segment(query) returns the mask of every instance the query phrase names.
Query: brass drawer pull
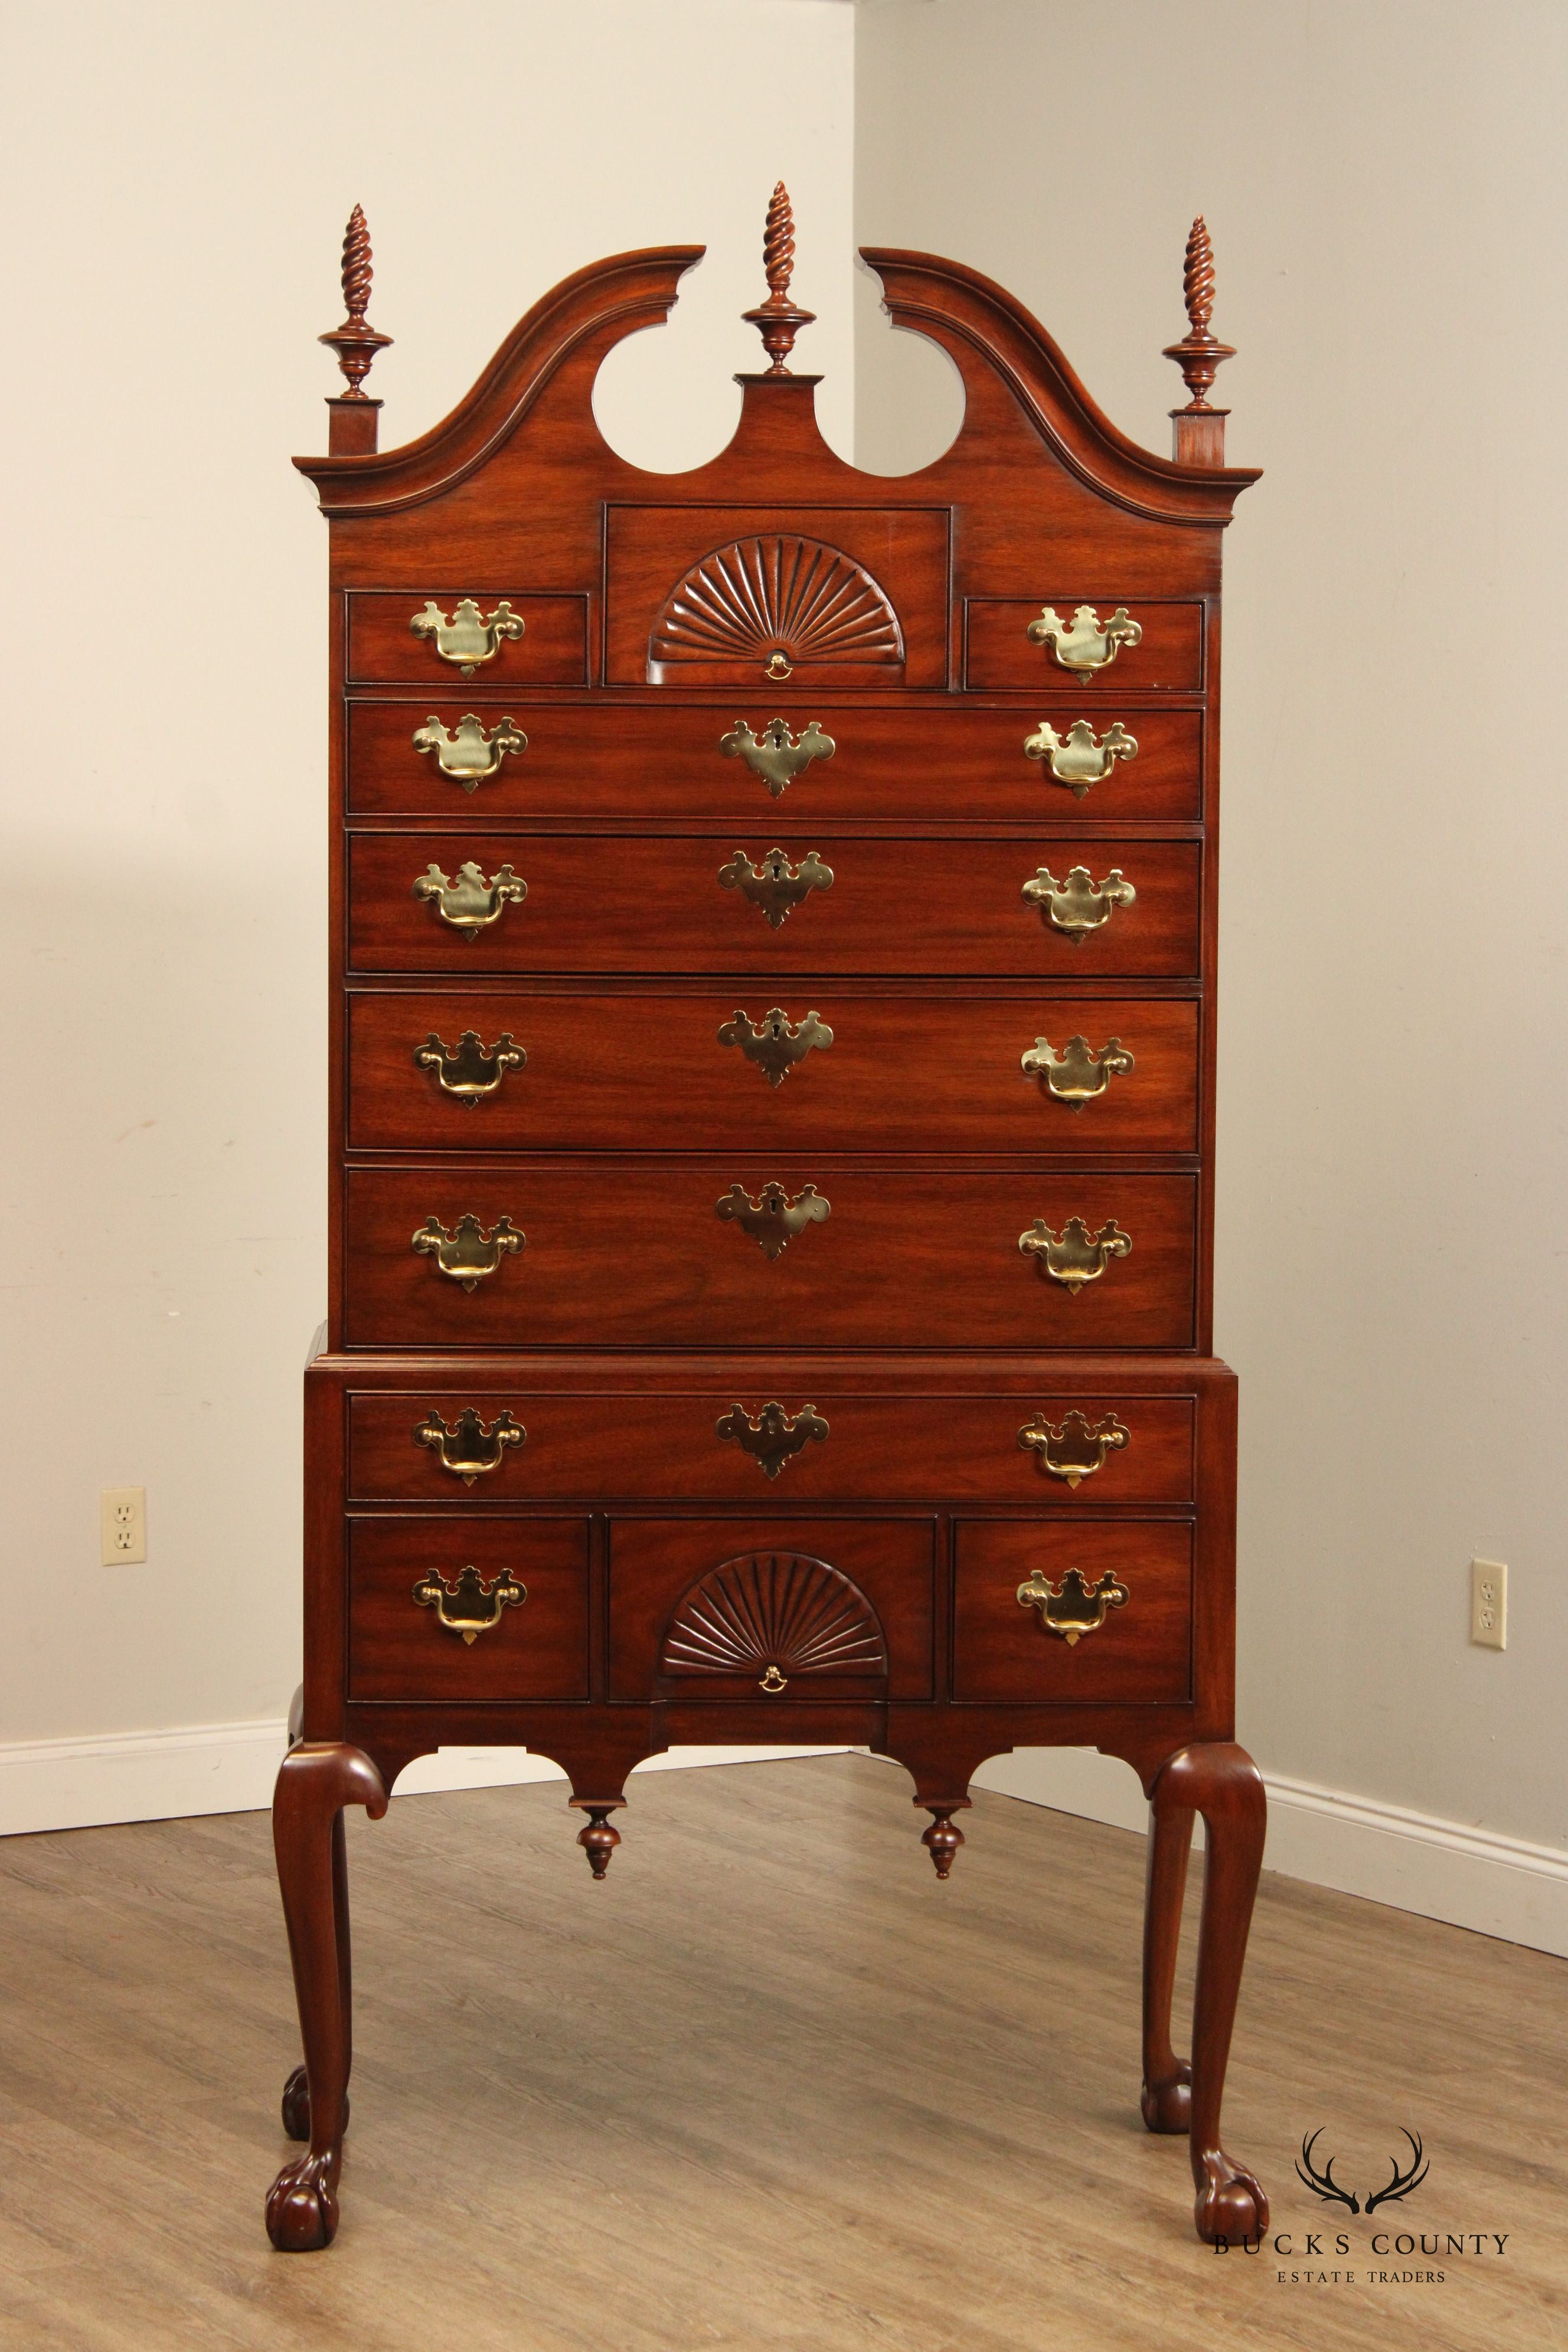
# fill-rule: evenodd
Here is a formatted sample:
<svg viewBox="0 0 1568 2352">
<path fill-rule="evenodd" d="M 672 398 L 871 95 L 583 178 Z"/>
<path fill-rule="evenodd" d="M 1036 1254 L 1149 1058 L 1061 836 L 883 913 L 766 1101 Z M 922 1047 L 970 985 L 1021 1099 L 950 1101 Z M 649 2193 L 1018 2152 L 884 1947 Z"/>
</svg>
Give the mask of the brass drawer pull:
<svg viewBox="0 0 1568 2352">
<path fill-rule="evenodd" d="M 499 1413 L 493 1425 L 488 1428 L 475 1407 L 463 1408 L 455 1425 L 448 1428 L 441 1415 L 433 1411 L 414 1433 L 416 1443 L 437 1451 L 442 1467 L 471 1486 L 479 1477 L 499 1469 L 508 1448 L 526 1443 L 526 1430 L 505 1410 Z"/>
<path fill-rule="evenodd" d="M 832 758 L 837 745 L 814 719 L 797 739 L 783 718 L 775 718 L 764 726 L 759 737 L 744 720 L 737 720 L 732 730 L 721 738 L 719 747 L 724 757 L 740 756 L 753 773 L 765 782 L 771 795 L 776 799 L 814 760 Z"/>
<path fill-rule="evenodd" d="M 1081 1033 L 1068 1040 L 1059 1055 L 1044 1036 L 1037 1036 L 1034 1046 L 1021 1055 L 1021 1066 L 1026 1076 L 1038 1077 L 1050 1095 L 1074 1111 L 1081 1108 L 1083 1103 L 1104 1093 L 1112 1076 L 1131 1074 L 1135 1067 L 1134 1056 L 1114 1036 L 1100 1050 L 1091 1049 Z"/>
<path fill-rule="evenodd" d="M 1058 1590 L 1037 1570 L 1016 1591 L 1019 1606 L 1037 1609 L 1042 1628 L 1063 1636 L 1069 1646 L 1104 1623 L 1109 1609 L 1126 1605 L 1131 1594 L 1111 1571 L 1106 1570 L 1093 1584 L 1086 1586 L 1078 1569 L 1068 1568 Z"/>
<path fill-rule="evenodd" d="M 774 1006 L 763 1017 L 760 1024 L 753 1024 L 743 1009 L 738 1009 L 731 1021 L 721 1025 L 717 1033 L 721 1044 L 739 1046 L 744 1057 L 763 1067 L 771 1087 L 779 1087 L 792 1067 L 815 1047 L 826 1049 L 834 1043 L 834 1031 L 821 1022 L 815 1010 L 808 1011 L 800 1023 L 792 1024 L 782 1008 Z"/>
<path fill-rule="evenodd" d="M 455 733 L 449 733 L 436 714 L 431 714 L 410 740 L 417 752 L 434 754 L 439 772 L 459 783 L 464 790 L 472 793 L 479 782 L 496 776 L 507 753 L 521 754 L 527 748 L 527 736 L 504 716 L 488 734 L 476 714 L 468 713 L 460 718 Z"/>
<path fill-rule="evenodd" d="M 435 862 L 412 885 L 412 895 L 417 899 L 432 901 L 440 919 L 472 943 L 480 931 L 498 920 L 509 904 L 521 904 L 527 897 L 527 882 L 516 875 L 510 862 L 500 866 L 492 879 L 488 879 L 478 863 L 467 860 L 460 867 L 454 884 Z"/>
<path fill-rule="evenodd" d="M 1138 742 L 1117 720 L 1099 738 L 1089 722 L 1080 719 L 1071 724 L 1063 737 L 1047 721 L 1042 721 L 1035 732 L 1025 739 L 1024 749 L 1026 757 L 1046 762 L 1052 776 L 1081 800 L 1094 784 L 1110 777 L 1118 760 L 1131 761 L 1137 755 Z"/>
<path fill-rule="evenodd" d="M 1112 868 L 1101 883 L 1094 884 L 1089 868 L 1076 864 L 1059 883 L 1047 866 L 1037 868 L 1035 877 L 1022 885 L 1022 898 L 1039 908 L 1043 923 L 1060 931 L 1074 947 L 1080 946 L 1089 933 L 1106 926 L 1116 908 L 1134 905 L 1137 892 L 1118 868 Z"/>
<path fill-rule="evenodd" d="M 1086 1284 L 1100 1278 L 1110 1259 L 1128 1257 L 1132 1246 L 1131 1239 L 1111 1218 L 1092 1236 L 1082 1219 L 1075 1215 L 1068 1220 L 1058 1235 L 1037 1216 L 1018 1241 L 1019 1252 L 1035 1257 L 1040 1274 L 1063 1285 L 1074 1297 Z"/>
<path fill-rule="evenodd" d="M 525 621 L 504 598 L 487 617 L 473 598 L 460 598 L 449 621 L 432 599 L 410 621 L 410 630 L 416 636 L 431 642 L 439 657 L 460 667 L 464 676 L 470 676 L 474 668 L 494 658 L 504 640 L 520 640 L 524 634 Z"/>
<path fill-rule="evenodd" d="M 753 1421 L 739 1402 L 716 1422 L 716 1434 L 722 1440 L 733 1440 L 756 1461 L 769 1480 L 776 1478 L 786 1462 L 811 1442 L 822 1442 L 829 1433 L 829 1423 L 808 1403 L 791 1417 L 778 1401 L 767 1402 Z"/>
<path fill-rule="evenodd" d="M 1081 604 L 1075 611 L 1070 624 L 1063 621 L 1051 605 L 1044 606 L 1038 618 L 1027 625 L 1026 635 L 1032 643 L 1049 646 L 1058 663 L 1087 683 L 1089 675 L 1110 665 L 1123 647 L 1134 648 L 1142 642 L 1142 625 L 1131 620 L 1125 607 L 1119 605 L 1102 626 L 1094 605 Z"/>
<path fill-rule="evenodd" d="M 826 1221 L 830 1213 L 830 1202 L 808 1182 L 792 1202 L 782 1184 L 771 1181 L 753 1201 L 737 1181 L 716 1204 L 716 1213 L 721 1220 L 735 1222 L 745 1234 L 757 1241 L 768 1261 L 776 1261 L 791 1241 L 810 1224 Z"/>
<path fill-rule="evenodd" d="M 1131 1433 L 1112 1412 L 1091 1428 L 1085 1415 L 1077 1409 L 1068 1412 L 1059 1428 L 1049 1423 L 1041 1412 L 1017 1431 L 1018 1447 L 1036 1453 L 1042 1470 L 1065 1481 L 1075 1489 L 1081 1480 L 1102 1468 L 1110 1452 L 1127 1446 Z"/>
<path fill-rule="evenodd" d="M 411 1237 L 414 1253 L 434 1257 L 440 1274 L 460 1282 L 466 1292 L 472 1293 L 480 1280 L 497 1272 L 503 1254 L 515 1255 L 524 1247 L 526 1236 L 504 1215 L 498 1219 L 490 1234 L 487 1237 L 480 1220 L 471 1213 L 461 1215 L 450 1235 L 433 1214 Z"/>
<path fill-rule="evenodd" d="M 481 1097 L 496 1093 L 509 1070 L 523 1068 L 527 1061 L 526 1050 L 513 1045 L 511 1033 L 500 1033 L 493 1048 L 486 1049 L 478 1032 L 469 1029 L 462 1032 L 456 1050 L 447 1048 L 436 1032 L 430 1033 L 424 1046 L 416 1049 L 413 1057 L 416 1066 L 434 1071 L 440 1089 L 473 1108 Z"/>
<path fill-rule="evenodd" d="M 746 854 L 739 848 L 717 874 L 721 887 L 739 890 L 743 898 L 763 912 L 770 927 L 778 929 L 795 906 L 802 902 L 813 889 L 831 889 L 835 875 L 813 849 L 797 866 L 791 864 L 782 848 L 770 849 L 760 866 L 753 865 Z"/>
<path fill-rule="evenodd" d="M 479 1634 L 498 1625 L 504 1609 L 521 1605 L 527 1599 L 527 1590 L 507 1571 L 500 1572 L 489 1586 L 472 1563 L 462 1568 L 454 1585 L 437 1571 L 417 1581 L 411 1590 L 414 1601 L 420 1606 L 435 1608 L 440 1625 L 471 1646 Z"/>
</svg>

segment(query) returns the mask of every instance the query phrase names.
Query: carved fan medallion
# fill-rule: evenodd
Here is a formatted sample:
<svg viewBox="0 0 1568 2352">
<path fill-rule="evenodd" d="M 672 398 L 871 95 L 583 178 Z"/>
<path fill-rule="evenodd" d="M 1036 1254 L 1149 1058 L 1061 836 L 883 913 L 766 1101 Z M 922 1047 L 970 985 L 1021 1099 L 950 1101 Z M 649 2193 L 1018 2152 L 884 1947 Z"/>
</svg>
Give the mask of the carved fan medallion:
<svg viewBox="0 0 1568 2352">
<path fill-rule="evenodd" d="M 837 548 L 793 534 L 778 533 L 735 541 L 707 555 L 678 583 L 655 625 L 648 649 L 653 676 L 669 664 L 731 665 L 775 679 L 786 678 L 798 663 L 897 666 L 906 657 L 900 625 L 884 591 L 864 568 Z"/>
<path fill-rule="evenodd" d="M 689 1590 L 673 1614 L 661 1648 L 658 1665 L 661 1675 L 746 1676 L 770 1694 L 780 1692 L 795 1678 L 833 1675 L 883 1677 L 888 1672 L 885 1643 L 876 1613 L 859 1589 L 842 1572 L 818 1559 L 788 1553 L 746 1555 L 722 1564 Z"/>
</svg>

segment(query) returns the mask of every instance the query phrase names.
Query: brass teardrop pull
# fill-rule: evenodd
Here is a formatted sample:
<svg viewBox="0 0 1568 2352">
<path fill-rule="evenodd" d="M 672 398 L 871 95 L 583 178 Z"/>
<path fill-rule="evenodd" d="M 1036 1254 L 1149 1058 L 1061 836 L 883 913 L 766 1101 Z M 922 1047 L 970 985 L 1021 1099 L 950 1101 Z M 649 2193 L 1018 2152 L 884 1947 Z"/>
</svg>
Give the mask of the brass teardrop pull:
<svg viewBox="0 0 1568 2352">
<path fill-rule="evenodd" d="M 1096 607 L 1087 604 L 1077 606 L 1070 623 L 1063 621 L 1052 606 L 1046 605 L 1037 618 L 1027 625 L 1026 633 L 1031 643 L 1048 646 L 1057 663 L 1086 683 L 1089 675 L 1110 665 L 1123 648 L 1134 648 L 1142 642 L 1142 625 L 1131 619 L 1124 606 L 1118 606 L 1105 624 L 1100 624 Z"/>
<path fill-rule="evenodd" d="M 1063 1636 L 1069 1647 L 1104 1623 L 1109 1609 L 1123 1607 L 1131 1598 L 1128 1589 L 1109 1570 L 1087 1586 L 1078 1569 L 1069 1567 L 1058 1588 L 1037 1569 L 1016 1591 L 1019 1606 L 1037 1609 L 1042 1628 Z"/>
</svg>

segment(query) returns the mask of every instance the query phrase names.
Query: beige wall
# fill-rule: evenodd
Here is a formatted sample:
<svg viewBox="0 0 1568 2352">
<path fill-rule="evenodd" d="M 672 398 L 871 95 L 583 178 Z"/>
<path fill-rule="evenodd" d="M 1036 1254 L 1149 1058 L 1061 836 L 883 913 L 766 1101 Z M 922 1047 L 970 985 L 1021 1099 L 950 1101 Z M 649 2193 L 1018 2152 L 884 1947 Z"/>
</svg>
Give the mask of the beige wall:
<svg viewBox="0 0 1568 2352">
<path fill-rule="evenodd" d="M 783 171 L 794 193 L 828 432 L 851 447 L 851 170 L 858 239 L 931 246 L 995 273 L 1041 314 L 1119 424 L 1164 447 L 1185 226 L 1202 206 L 1216 236 L 1234 455 L 1268 471 L 1242 502 L 1229 551 L 1218 1329 L 1244 1377 L 1240 1728 L 1273 1773 L 1547 1843 L 1568 1843 L 1563 1746 L 1562 1004 L 1561 410 L 1561 9 L 1135 1 L 1090 14 L 1050 0 L 596 0 L 574 7 L 478 0 L 435 16 L 426 0 L 220 10 L 177 0 L 142 14 L 68 0 L 13 27 L 7 61 L 11 469 L 5 620 L 10 1441 L 0 1511 L 6 1598 L 0 1745 L 275 1717 L 298 1674 L 299 1367 L 322 1301 L 324 1202 L 323 531 L 287 454 L 322 446 L 341 221 L 363 199 L 374 233 L 388 443 L 442 415 L 527 302 L 566 270 L 621 246 L 707 237 L 670 328 L 626 345 L 600 383 L 605 429 L 635 457 L 684 467 L 726 437 L 767 188 Z M 860 459 L 892 469 L 934 452 L 954 424 L 946 363 L 885 327 L 861 278 Z M 152 1558 L 131 1571 L 97 1566 L 96 1495 L 108 1482 L 147 1485 Z M 1512 1646 L 1501 1658 L 1466 1644 L 1466 1562 L 1479 1549 L 1511 1564 Z M 1054 1760 L 1010 1782 L 1096 1804 L 1101 1783 Z"/>
<path fill-rule="evenodd" d="M 1272 1772 L 1540 1842 L 1568 1843 L 1568 1580 L 1564 1576 L 1564 909 L 1563 108 L 1568 18 L 1560 5 L 1326 0 L 1310 8 L 1131 0 L 1093 11 L 1051 0 L 864 0 L 857 17 L 857 240 L 932 247 L 995 275 L 1037 312 L 1119 425 L 1163 451 L 1178 377 L 1159 352 L 1181 331 L 1180 267 L 1188 222 L 1204 210 L 1215 242 L 1232 457 L 1268 470 L 1241 503 L 1228 541 L 1217 1332 L 1242 1383 L 1240 1734 Z M 941 373 L 917 383 L 889 329 L 868 311 L 858 382 L 861 463 L 900 463 L 940 442 Z M 1478 1550 L 1510 1565 L 1510 1647 L 1503 1656 L 1468 1645 L 1468 1560 Z"/>
<path fill-rule="evenodd" d="M 636 339 L 601 379 L 606 429 L 631 456 L 686 467 L 722 446 L 740 398 L 729 375 L 759 357 L 739 312 L 760 297 L 760 224 L 776 174 L 792 185 L 802 244 L 798 292 L 822 317 L 810 348 L 832 376 L 831 431 L 847 451 L 851 430 L 851 12 L 816 0 L 547 5 L 519 0 L 269 1 L 255 10 L 163 0 L 148 11 L 64 0 L 11 21 L 5 76 L 8 506 L 5 596 L 7 1370 L 0 1744 L 278 1717 L 299 1675 L 299 1373 L 324 1299 L 325 532 L 289 454 L 323 447 L 333 361 L 312 339 L 340 318 L 336 252 L 350 204 L 363 201 L 377 252 L 374 321 L 398 340 L 375 370 L 385 443 L 416 435 L 446 412 L 527 304 L 569 269 L 624 247 L 707 239 L 669 330 Z M 100 1568 L 97 1492 L 109 1483 L 145 1483 L 152 1543 L 145 1569 Z M 767 91 L 807 92 L 810 103 L 758 108 Z"/>
</svg>

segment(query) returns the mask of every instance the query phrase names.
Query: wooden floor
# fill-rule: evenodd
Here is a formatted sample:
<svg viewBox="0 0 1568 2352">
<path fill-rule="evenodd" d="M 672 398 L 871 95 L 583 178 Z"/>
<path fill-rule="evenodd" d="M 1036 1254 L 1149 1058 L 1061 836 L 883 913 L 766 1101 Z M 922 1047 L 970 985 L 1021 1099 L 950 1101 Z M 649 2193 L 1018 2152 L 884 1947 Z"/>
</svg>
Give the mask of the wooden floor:
<svg viewBox="0 0 1568 2352">
<path fill-rule="evenodd" d="M 1499 2351 L 1568 2345 L 1568 2162 L 1563 2130 L 1568 1964 L 1283 1879 L 1265 1877 L 1231 2072 L 1226 2137 L 1273 2190 L 1276 2231 L 1321 2232 L 1328 2262 L 1211 2254 L 1193 2237 L 1184 2144 L 1146 2136 L 1136 2117 L 1141 1840 L 994 1795 L 978 1795 L 951 1884 L 931 1874 L 902 1773 L 871 1759 L 843 1758 L 639 1776 L 607 1883 L 592 1885 L 559 1784 L 397 1801 L 381 1825 L 350 1814 L 358 1973 L 357 2051 L 341 2235 L 327 2254 L 275 2256 L 262 2233 L 262 2193 L 286 2151 L 276 2100 L 298 2044 L 265 1816 L 253 1814 L 12 1839 L 0 1845 L 0 2345 L 183 2352 L 233 2347 L 342 2352 L 1173 2352 L 1391 2345 Z M 1426 2137 L 1428 2182 L 1370 2227 L 1507 2236 L 1504 2254 L 1374 2263 L 1445 2281 L 1365 2284 L 1367 2223 L 1325 2213 L 1293 2178 L 1293 2154 L 1313 2126 L 1352 2185 L 1379 2185 L 1406 2122 Z M 1335 2218 L 1358 2237 L 1355 2284 L 1280 2283 L 1280 2271 L 1331 2269 Z"/>
</svg>

